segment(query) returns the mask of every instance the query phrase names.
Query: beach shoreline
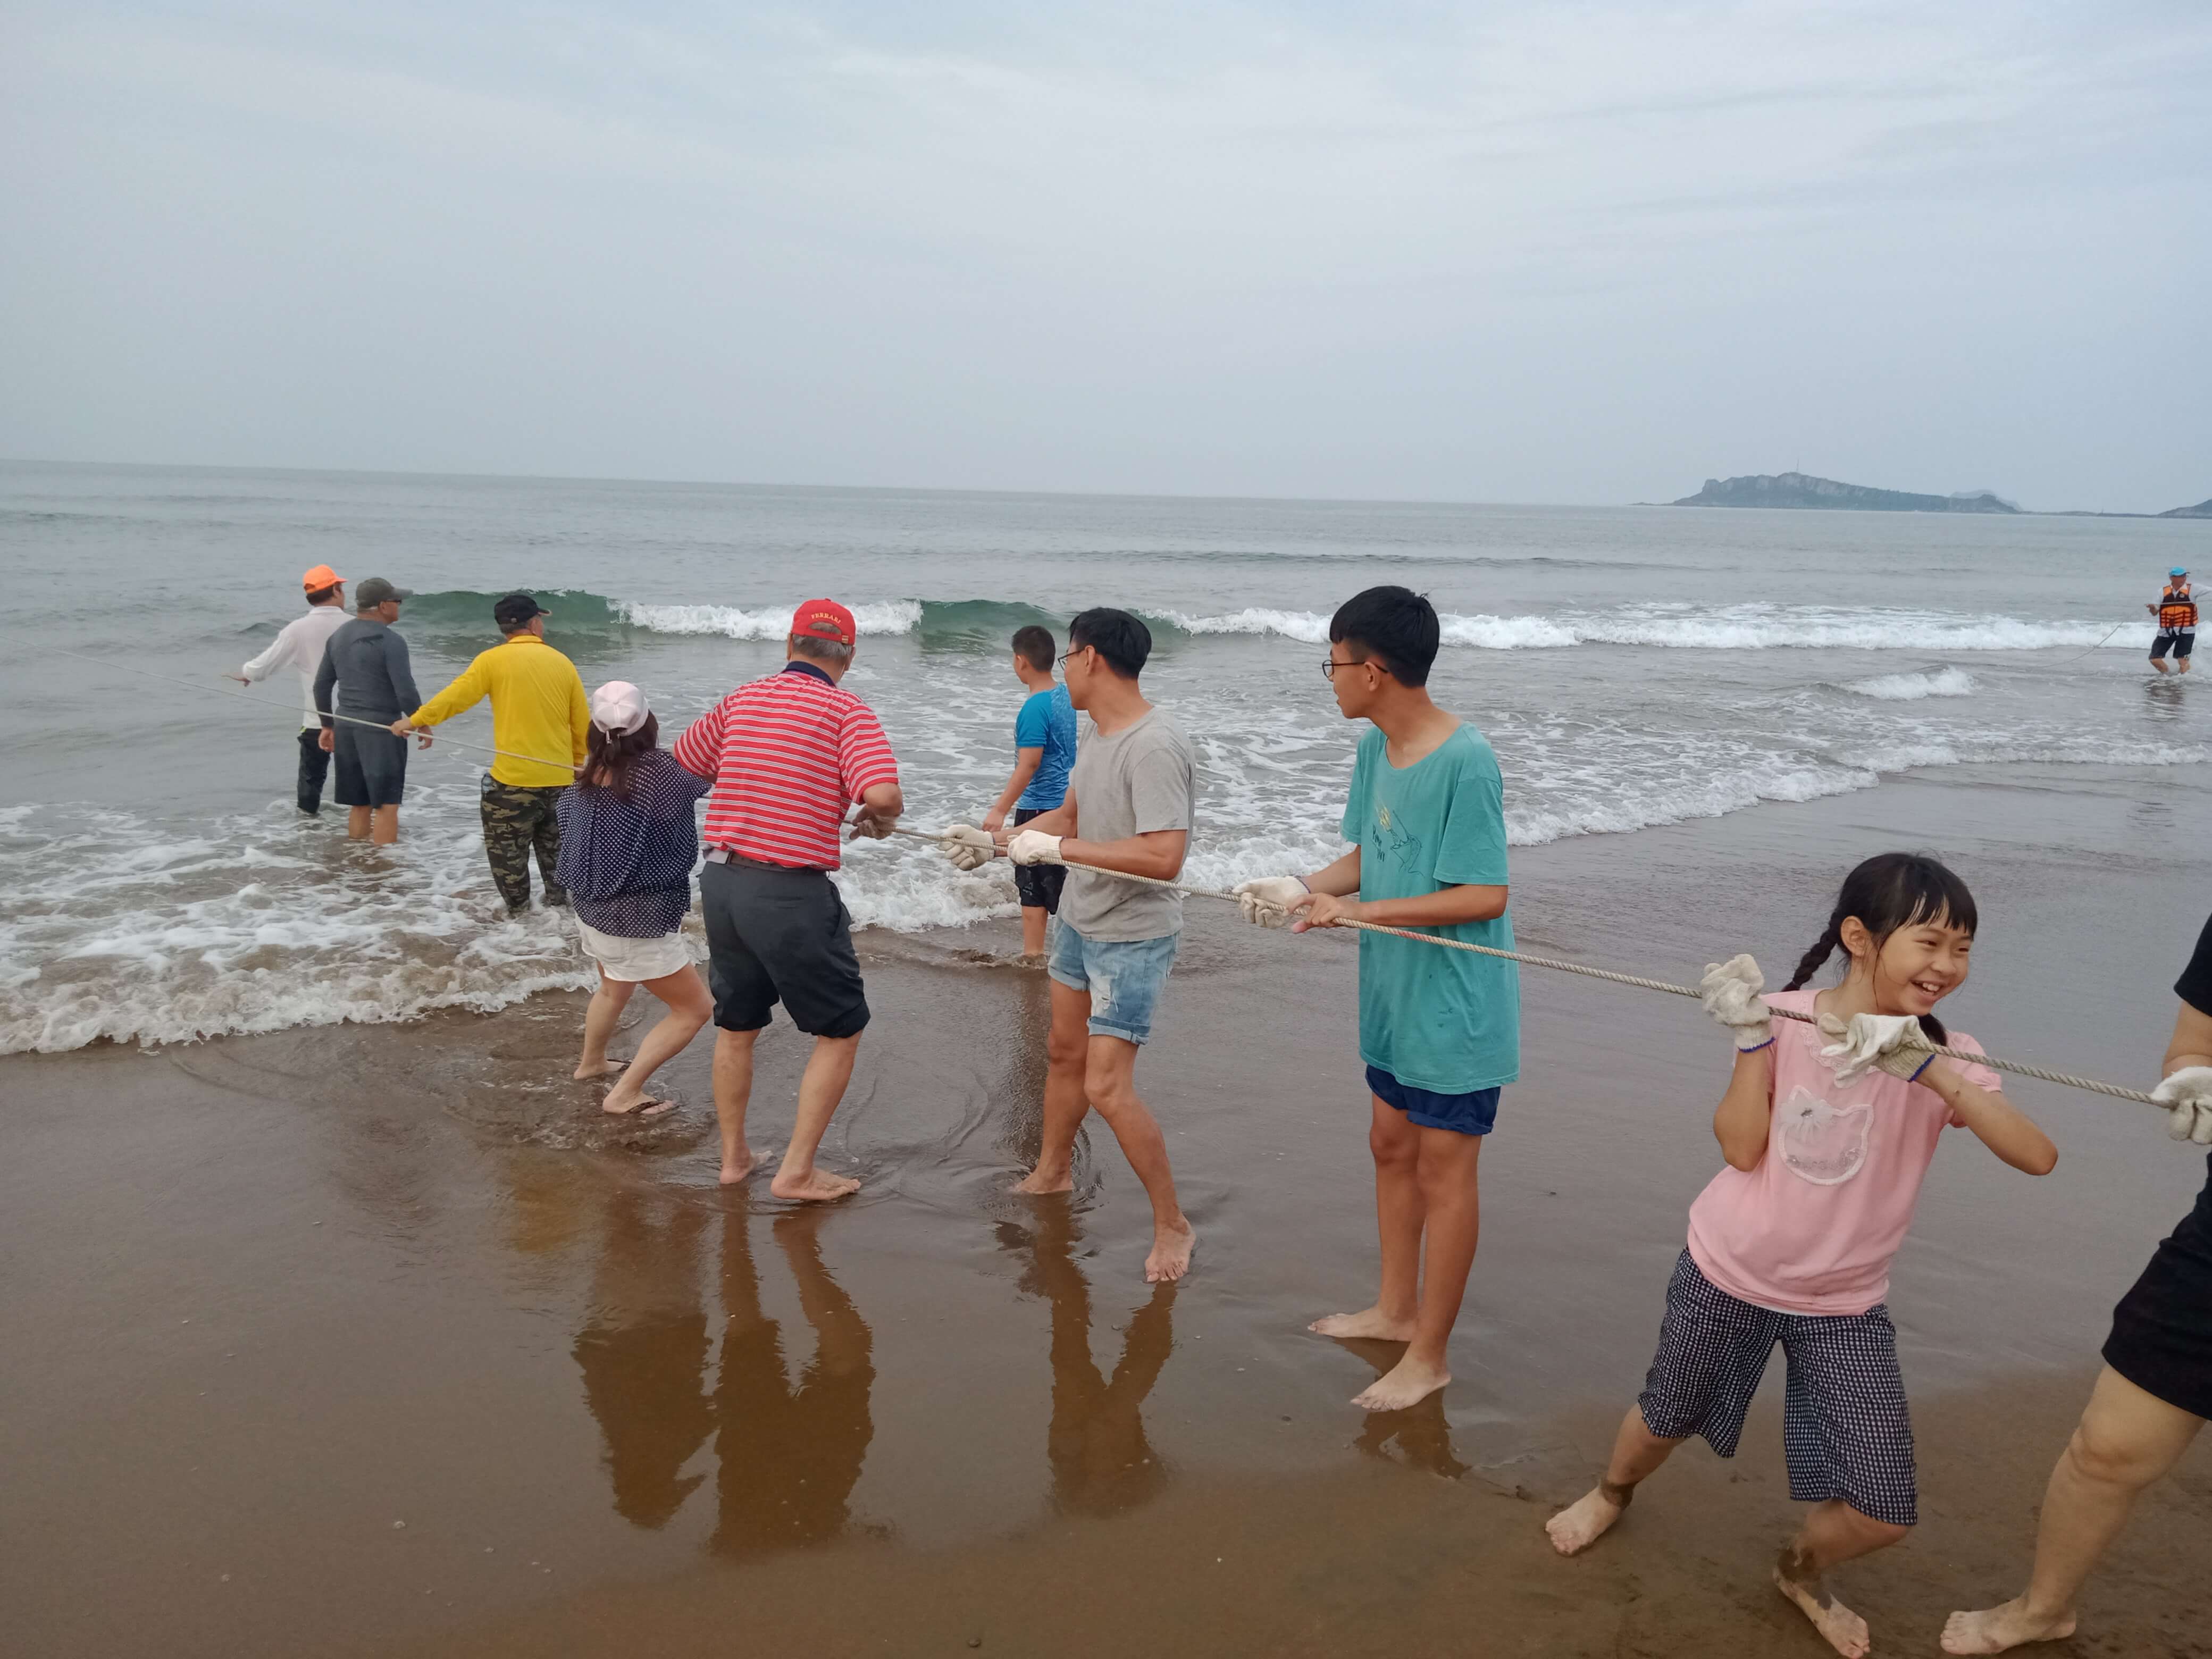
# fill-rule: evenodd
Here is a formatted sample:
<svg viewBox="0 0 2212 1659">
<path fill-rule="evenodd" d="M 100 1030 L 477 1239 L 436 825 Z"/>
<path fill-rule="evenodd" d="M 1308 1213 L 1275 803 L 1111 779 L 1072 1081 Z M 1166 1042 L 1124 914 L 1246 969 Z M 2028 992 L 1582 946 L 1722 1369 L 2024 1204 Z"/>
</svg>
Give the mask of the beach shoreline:
<svg viewBox="0 0 2212 1659">
<path fill-rule="evenodd" d="M 1486 1232 L 1443 1396 L 1383 1419 L 1345 1403 L 1388 1358 L 1307 1335 L 1303 1322 L 1371 1291 L 1372 1225 L 1349 939 L 1264 934 L 1193 900 L 1184 950 L 1139 1071 L 1203 1241 L 1193 1279 L 1170 1291 L 1141 1284 L 1145 1208 L 1115 1151 L 1091 1138 L 1072 1204 L 1031 1203 L 1005 1192 L 1036 1136 L 1045 997 L 1040 975 L 1008 962 L 1015 924 L 859 939 L 877 1018 L 824 1152 L 864 1193 L 826 1213 L 715 1188 L 704 1041 L 670 1068 L 685 1110 L 653 1126 L 608 1123 L 570 1080 L 580 998 L 546 994 L 497 1013 L 0 1060 L 0 1218 L 13 1362 L 0 1588 L 27 1650 L 45 1654 L 611 1653 L 648 1638 L 666 1650 L 957 1651 L 1089 1651 L 1368 1652 L 1451 1637 L 1475 1651 L 1771 1653 L 1806 1637 L 1763 1580 L 1787 1518 L 1771 1373 L 1737 1460 L 1687 1453 L 1587 1560 L 1552 1559 L 1540 1522 L 1580 1490 L 1644 1370 L 1688 1201 L 1717 1164 L 1707 1127 L 1725 1047 L 1686 1003 L 1524 969 L 1524 1067 L 1486 1159 Z M 2198 922 L 2171 902 L 2212 872 L 2172 838 L 2205 804 L 2197 771 L 2012 768 L 1887 782 L 1879 790 L 1516 853 L 1515 914 L 1523 948 L 1679 981 L 1740 948 L 1783 977 L 1850 860 L 1894 844 L 1952 857 L 1981 899 L 1984 933 L 1954 1021 L 1996 1052 L 2142 1086 L 2172 1021 L 2171 981 Z M 1850 1572 L 1844 1591 L 1893 1649 L 1946 1607 L 2000 1600 L 2025 1574 L 2033 1504 L 2084 1392 L 2109 1310 L 2204 1176 L 2146 1109 L 2027 1085 L 2015 1094 L 2061 1145 L 2060 1171 L 2030 1183 L 1958 1136 L 1941 1152 L 1891 1297 L 1922 1431 L 1928 1522 L 1907 1547 Z M 2081 1650 L 2189 1652 L 2210 1603 L 2159 1547 L 2212 1521 L 2212 1464 L 2201 1447 L 2150 1500 L 2093 1589 Z M 762 1042 L 754 1138 L 779 1142 L 805 1045 L 781 1020 Z"/>
</svg>

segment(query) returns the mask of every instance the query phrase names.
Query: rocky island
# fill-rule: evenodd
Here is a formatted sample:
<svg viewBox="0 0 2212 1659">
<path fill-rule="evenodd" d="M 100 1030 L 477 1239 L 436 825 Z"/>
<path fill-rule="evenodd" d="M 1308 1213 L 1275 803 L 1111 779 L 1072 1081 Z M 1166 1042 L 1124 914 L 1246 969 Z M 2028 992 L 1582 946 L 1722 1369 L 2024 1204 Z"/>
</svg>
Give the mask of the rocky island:
<svg viewBox="0 0 2212 1659">
<path fill-rule="evenodd" d="M 1917 494 L 1856 485 L 1792 471 L 1777 475 L 1754 475 L 1706 481 L 1699 493 L 1671 502 L 1676 506 L 1838 509 L 1908 512 L 2018 514 L 2021 508 L 1987 490 L 1943 495 Z"/>
</svg>

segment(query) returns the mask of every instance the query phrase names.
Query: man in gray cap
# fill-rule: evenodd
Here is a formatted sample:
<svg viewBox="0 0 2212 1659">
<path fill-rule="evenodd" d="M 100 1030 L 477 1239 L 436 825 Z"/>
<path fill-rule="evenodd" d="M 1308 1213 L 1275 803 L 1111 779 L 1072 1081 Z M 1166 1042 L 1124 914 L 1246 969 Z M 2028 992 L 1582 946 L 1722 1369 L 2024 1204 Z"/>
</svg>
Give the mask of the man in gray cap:
<svg viewBox="0 0 2212 1659">
<path fill-rule="evenodd" d="M 335 755 L 335 800 L 349 809 L 348 837 L 386 845 L 397 841 L 407 757 L 406 741 L 393 732 L 353 722 L 368 721 L 387 727 L 420 706 L 405 641 L 393 630 L 403 602 L 400 590 L 385 578 L 371 577 L 356 589 L 356 616 L 332 632 L 314 683 L 314 702 L 323 726 L 322 746 Z M 418 739 L 424 749 L 431 742 L 427 732 Z M 349 717 L 343 724 L 332 718 L 335 712 Z"/>
</svg>

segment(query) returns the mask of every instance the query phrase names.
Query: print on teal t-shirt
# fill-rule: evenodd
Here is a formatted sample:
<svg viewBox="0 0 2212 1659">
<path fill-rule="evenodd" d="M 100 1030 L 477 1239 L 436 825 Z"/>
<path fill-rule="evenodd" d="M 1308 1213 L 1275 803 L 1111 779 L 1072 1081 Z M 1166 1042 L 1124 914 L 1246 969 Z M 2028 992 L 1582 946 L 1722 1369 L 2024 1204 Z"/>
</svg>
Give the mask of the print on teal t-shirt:
<svg viewBox="0 0 2212 1659">
<path fill-rule="evenodd" d="M 1359 849 L 1362 901 L 1424 896 L 1446 885 L 1509 884 L 1502 781 L 1493 750 L 1480 733 L 1464 722 L 1432 752 L 1402 769 L 1389 764 L 1384 733 L 1371 728 L 1359 742 L 1341 833 Z M 1445 1093 L 1464 1093 L 1515 1082 L 1519 1066 L 1517 965 L 1510 962 L 1364 932 L 1360 936 L 1359 996 L 1362 1059 L 1413 1086 Z M 1422 931 L 1506 951 L 1515 948 L 1509 915 Z"/>
<path fill-rule="evenodd" d="M 1017 803 L 1017 809 L 1049 810 L 1063 804 L 1077 747 L 1077 720 L 1066 686 L 1056 684 L 1050 690 L 1033 693 L 1023 703 L 1016 721 L 1016 748 L 1040 748 L 1043 751 L 1036 772 Z"/>
</svg>

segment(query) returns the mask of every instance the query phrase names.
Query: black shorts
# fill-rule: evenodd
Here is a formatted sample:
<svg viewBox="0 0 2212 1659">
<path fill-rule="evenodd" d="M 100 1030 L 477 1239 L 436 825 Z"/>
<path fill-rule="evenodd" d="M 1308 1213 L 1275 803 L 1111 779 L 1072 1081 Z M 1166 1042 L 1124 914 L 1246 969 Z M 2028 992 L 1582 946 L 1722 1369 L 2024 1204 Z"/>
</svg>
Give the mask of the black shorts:
<svg viewBox="0 0 2212 1659">
<path fill-rule="evenodd" d="M 2170 651 L 2176 659 L 2188 659 L 2193 653 L 2194 631 L 2162 631 L 2154 636 L 2150 653 L 2151 660 L 2164 659 Z"/>
<path fill-rule="evenodd" d="M 1041 864 L 1030 866 L 1015 866 L 1013 872 L 1020 904 L 1024 908 L 1042 908 L 1055 916 L 1066 875 L 1066 866 Z M 1018 827 L 1054 808 L 1016 809 L 1012 820 L 1013 825 Z"/>
<path fill-rule="evenodd" d="M 2160 1246 L 2139 1279 L 2118 1305 L 2102 1357 L 2114 1370 L 2152 1395 L 2194 1415 L 2212 1419 L 2212 1159 L 2208 1159 L 2208 1182 L 2193 1210 Z"/>
<path fill-rule="evenodd" d="M 836 885 L 823 872 L 708 862 L 700 872 L 701 899 L 710 954 L 709 979 L 719 1029 L 746 1032 L 766 1027 L 779 1000 L 799 1031 L 835 1039 L 858 1035 L 869 1022 L 869 1011 L 850 933 L 849 917 Z"/>
<path fill-rule="evenodd" d="M 349 807 L 383 807 L 400 805 L 404 791 L 409 746 L 406 740 L 386 731 L 341 722 L 335 728 L 335 802 Z"/>
</svg>

